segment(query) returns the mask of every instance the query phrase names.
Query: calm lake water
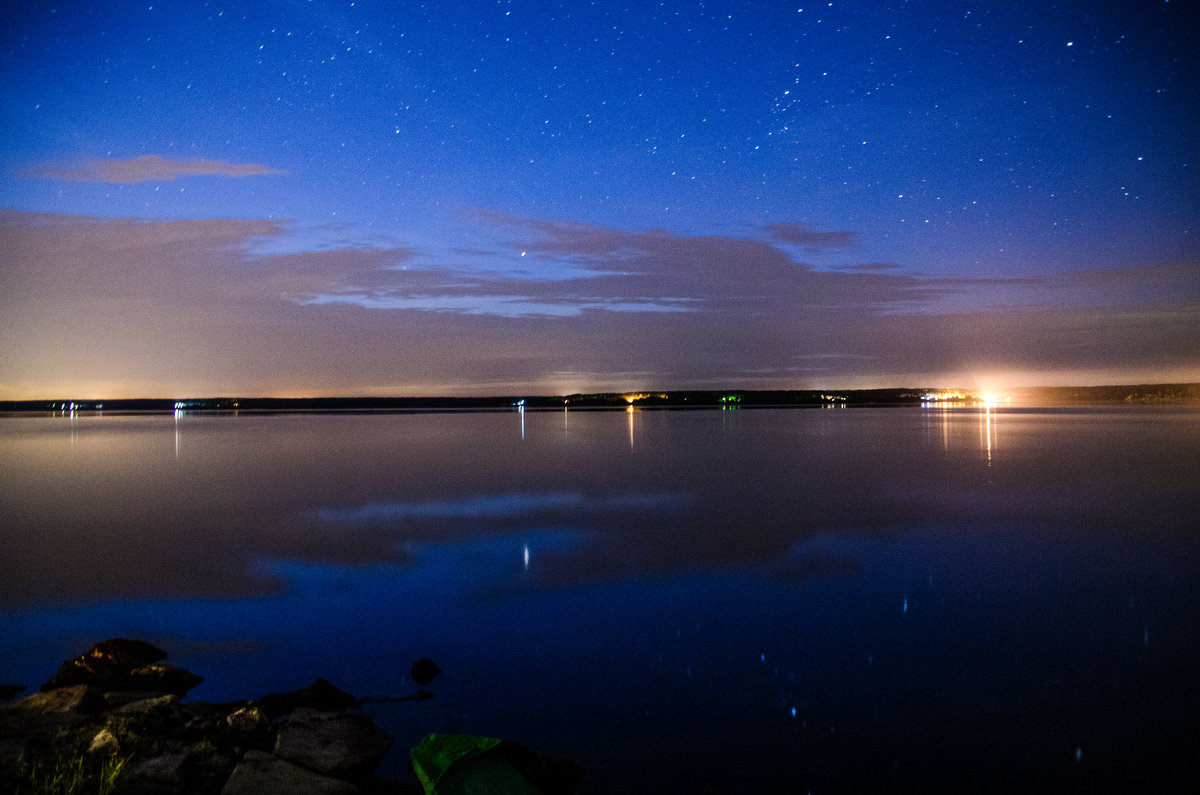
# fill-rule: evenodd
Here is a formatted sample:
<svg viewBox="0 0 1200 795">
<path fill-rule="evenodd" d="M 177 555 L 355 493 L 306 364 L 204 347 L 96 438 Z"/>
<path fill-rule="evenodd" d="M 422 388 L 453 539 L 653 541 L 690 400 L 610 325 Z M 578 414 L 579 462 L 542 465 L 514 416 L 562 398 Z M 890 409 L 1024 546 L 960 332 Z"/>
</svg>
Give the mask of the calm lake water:
<svg viewBox="0 0 1200 795">
<path fill-rule="evenodd" d="M 581 792 L 1117 791 L 1191 769 L 1200 733 L 1200 416 L 1197 407 L 1120 407 L 1040 409 L 937 408 L 253 415 L 11 416 L 0 418 L 0 680 L 36 686 L 97 639 L 144 637 L 171 652 L 169 661 L 207 677 L 188 698 L 229 701 L 304 686 L 319 676 L 358 696 L 412 693 L 409 664 L 426 655 L 442 666 L 430 701 L 374 704 L 367 708 L 398 740 L 384 771 L 403 778 L 408 748 L 431 731 L 496 735 L 575 758 L 589 767 Z"/>
</svg>

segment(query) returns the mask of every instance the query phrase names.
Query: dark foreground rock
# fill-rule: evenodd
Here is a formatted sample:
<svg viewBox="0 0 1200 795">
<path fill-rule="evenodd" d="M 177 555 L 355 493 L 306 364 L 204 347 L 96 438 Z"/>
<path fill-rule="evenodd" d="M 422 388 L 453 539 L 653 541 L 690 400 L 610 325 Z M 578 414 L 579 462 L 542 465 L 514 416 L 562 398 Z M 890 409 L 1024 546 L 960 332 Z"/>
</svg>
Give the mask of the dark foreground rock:
<svg viewBox="0 0 1200 795">
<path fill-rule="evenodd" d="M 380 729 L 369 716 L 361 714 L 325 712 L 306 707 L 300 707 L 290 714 L 279 727 L 273 751 L 274 755 L 326 775 L 350 779 L 360 777 L 374 770 L 392 748 L 392 738 Z"/>
<path fill-rule="evenodd" d="M 26 685 L 15 685 L 5 684 L 0 686 L 0 700 L 6 701 L 11 699 L 26 689 Z"/>
<path fill-rule="evenodd" d="M 222 795 L 292 795 L 296 793 L 312 793 L 316 795 L 353 795 L 359 791 L 356 787 L 347 782 L 311 771 L 268 753 L 253 750 L 247 752 L 230 777 L 221 791 Z"/>
<path fill-rule="evenodd" d="M 389 751 L 393 740 L 360 711 L 355 699 L 322 679 L 297 692 L 265 695 L 262 699 L 221 704 L 180 701 L 202 678 L 162 662 L 167 653 L 141 641 L 116 639 L 100 643 L 64 665 L 38 692 L 0 707 L 0 782 L 14 782 L 16 793 L 47 791 L 236 795 L 244 793 L 375 793 L 411 791 L 373 778 L 371 773 Z"/>
</svg>

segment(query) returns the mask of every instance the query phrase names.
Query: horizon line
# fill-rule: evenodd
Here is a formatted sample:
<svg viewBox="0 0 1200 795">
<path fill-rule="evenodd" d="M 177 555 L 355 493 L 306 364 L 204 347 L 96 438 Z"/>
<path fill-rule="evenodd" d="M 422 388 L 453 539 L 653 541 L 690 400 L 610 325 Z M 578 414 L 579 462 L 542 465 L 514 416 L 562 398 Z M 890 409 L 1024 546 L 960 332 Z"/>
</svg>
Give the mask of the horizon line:
<svg viewBox="0 0 1200 795">
<path fill-rule="evenodd" d="M 527 401 L 537 402 L 533 407 L 545 407 L 551 400 L 561 405 L 574 401 L 580 405 L 587 403 L 664 404 L 693 397 L 710 398 L 716 404 L 737 397 L 738 403 L 747 398 L 785 397 L 832 400 L 842 396 L 905 398 L 909 401 L 933 394 L 957 395 L 962 399 L 1002 399 L 1034 393 L 1101 397 L 1108 393 L 1107 400 L 1155 397 L 1200 398 L 1200 382 L 1145 382 L 1096 385 L 1012 387 L 995 391 L 942 386 L 853 388 L 759 389 L 716 388 L 684 389 L 641 389 L 553 394 L 516 393 L 485 395 L 316 395 L 282 397 L 263 395 L 216 394 L 207 396 L 82 398 L 56 397 L 0 400 L 0 409 L 78 406 L 82 410 L 104 404 L 160 404 L 164 408 L 186 409 L 214 408 L 237 408 L 240 403 L 261 404 L 337 403 L 454 404 L 495 405 L 503 401 L 518 401 L 509 405 L 525 405 Z M 1113 398 L 1113 390 L 1134 390 L 1124 398 Z M 233 402 L 232 406 L 214 405 Z M 1154 389 L 1155 395 L 1144 394 Z"/>
</svg>

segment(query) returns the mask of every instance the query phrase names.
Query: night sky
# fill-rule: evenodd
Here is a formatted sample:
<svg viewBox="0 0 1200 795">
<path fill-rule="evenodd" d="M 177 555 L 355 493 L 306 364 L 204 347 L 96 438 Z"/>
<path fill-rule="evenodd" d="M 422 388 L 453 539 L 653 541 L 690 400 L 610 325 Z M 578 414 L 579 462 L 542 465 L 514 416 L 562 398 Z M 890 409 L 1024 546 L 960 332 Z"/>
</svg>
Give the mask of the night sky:
<svg viewBox="0 0 1200 795">
<path fill-rule="evenodd" d="M 148 2 L 11 3 L 0 23 L 0 399 L 213 396 L 557 394 L 635 389 L 1030 385 L 1200 381 L 1200 8 L 1191 2 L 596 2 Z"/>
</svg>

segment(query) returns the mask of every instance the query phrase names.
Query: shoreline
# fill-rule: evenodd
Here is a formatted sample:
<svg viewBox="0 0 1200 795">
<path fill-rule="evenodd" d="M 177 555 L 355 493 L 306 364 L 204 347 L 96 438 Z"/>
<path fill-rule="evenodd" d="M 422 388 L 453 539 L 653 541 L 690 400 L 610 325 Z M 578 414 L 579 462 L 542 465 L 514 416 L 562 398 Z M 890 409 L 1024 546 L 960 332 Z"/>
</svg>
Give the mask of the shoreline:
<svg viewBox="0 0 1200 795">
<path fill-rule="evenodd" d="M 337 794 L 403 795 L 437 791 L 456 782 L 476 786 L 491 782 L 499 769 L 506 781 L 523 783 L 529 793 L 570 793 L 584 773 L 584 768 L 566 757 L 552 757 L 508 740 L 470 735 L 427 734 L 409 753 L 409 775 L 398 779 L 381 775 L 378 769 L 395 748 L 395 740 L 361 706 L 386 701 L 418 701 L 437 697 L 425 688 L 441 671 L 425 657 L 412 664 L 416 692 L 392 696 L 358 698 L 319 678 L 303 689 L 226 702 L 188 701 L 183 698 L 204 678 L 163 662 L 168 653 L 144 641 L 117 637 L 93 644 L 86 652 L 63 663 L 55 675 L 30 694 L 15 698 L 25 687 L 4 685 L 0 707 L 0 780 L 15 784 L 15 792 L 97 791 L 101 793 L 231 795 L 302 792 Z"/>
</svg>

